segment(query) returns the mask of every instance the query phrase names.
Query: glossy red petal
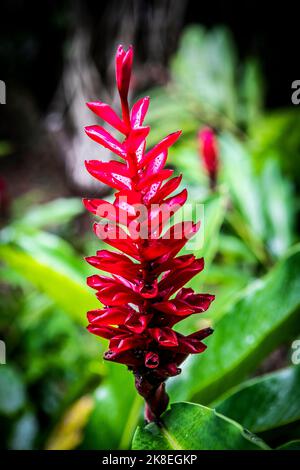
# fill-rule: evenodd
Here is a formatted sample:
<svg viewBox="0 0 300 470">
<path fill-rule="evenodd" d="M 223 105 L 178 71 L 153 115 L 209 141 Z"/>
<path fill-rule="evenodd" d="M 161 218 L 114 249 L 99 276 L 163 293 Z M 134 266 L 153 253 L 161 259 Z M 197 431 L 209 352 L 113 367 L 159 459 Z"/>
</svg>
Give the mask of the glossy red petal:
<svg viewBox="0 0 300 470">
<path fill-rule="evenodd" d="M 210 328 L 206 328 L 200 331 L 193 334 L 187 336 L 179 335 L 178 338 L 179 341 L 178 350 L 180 353 L 189 354 L 197 354 L 203 352 L 207 347 L 201 340 L 212 334 L 213 330 Z"/>
<path fill-rule="evenodd" d="M 140 147 L 143 143 L 149 134 L 150 129 L 149 125 L 144 127 L 140 127 L 135 129 L 131 132 L 129 137 L 127 141 L 126 142 L 126 149 L 128 153 L 133 153 L 137 152 Z"/>
<path fill-rule="evenodd" d="M 129 367 L 138 367 L 142 365 L 143 363 L 143 358 L 140 356 L 136 356 L 135 352 L 133 351 L 128 350 L 124 352 L 120 352 L 118 351 L 116 352 L 109 350 L 104 354 L 104 359 L 108 361 L 114 362 L 127 365 Z"/>
<path fill-rule="evenodd" d="M 159 173 L 163 168 L 164 167 L 167 160 L 168 153 L 166 150 L 158 155 L 152 160 L 151 160 L 147 166 L 145 173 L 148 177 L 148 175 L 152 175 L 156 173 Z"/>
<path fill-rule="evenodd" d="M 116 58 L 116 77 L 117 85 L 119 93 L 121 100 L 122 114 L 124 122 L 129 126 L 130 124 L 129 108 L 127 99 L 129 86 L 131 75 L 132 67 L 133 51 L 131 46 L 126 53 L 121 45 L 118 48 Z"/>
<path fill-rule="evenodd" d="M 109 326 L 95 326 L 91 324 L 87 326 L 88 331 L 98 336 L 102 337 L 106 339 L 110 339 L 115 336 L 116 329 Z"/>
<path fill-rule="evenodd" d="M 152 315 L 142 315 L 137 312 L 133 312 L 127 316 L 124 323 L 127 328 L 134 333 L 139 334 L 140 334 L 145 331 L 149 323 L 152 318 Z"/>
<path fill-rule="evenodd" d="M 129 332 L 126 334 L 115 336 L 112 337 L 109 344 L 109 348 L 113 351 L 120 352 L 132 349 L 134 349 L 146 346 L 147 342 L 146 338 L 145 338 L 140 334 L 136 334 Z"/>
<path fill-rule="evenodd" d="M 157 275 L 165 271 L 167 271 L 180 270 L 189 265 L 195 260 L 195 256 L 191 254 L 189 255 L 182 255 L 175 258 L 167 258 L 165 261 L 163 257 L 157 260 L 153 264 L 153 272 Z"/>
<path fill-rule="evenodd" d="M 138 260 L 140 260 L 140 256 L 139 252 L 138 247 L 135 241 L 130 238 L 130 237 L 122 228 L 115 224 L 110 224 L 108 223 L 104 225 L 100 224 L 94 224 L 94 231 L 98 237 L 106 243 L 120 250 Z"/>
<path fill-rule="evenodd" d="M 106 276 L 93 275 L 87 278 L 87 282 L 88 286 L 96 290 L 97 290 L 97 297 L 102 304 L 112 306 L 118 306 L 123 305 L 129 303 L 142 303 L 142 297 L 133 291 L 129 283 L 126 285 L 122 284 L 119 279 L 115 277 L 111 278 Z"/>
<path fill-rule="evenodd" d="M 148 110 L 150 100 L 149 97 L 144 97 L 137 101 L 132 107 L 130 121 L 131 119 L 131 126 L 134 130 L 135 129 L 139 127 L 142 126 L 145 116 Z"/>
<path fill-rule="evenodd" d="M 175 143 L 181 135 L 182 131 L 177 131 L 173 133 L 172 133 L 167 136 L 160 142 L 153 147 L 150 151 L 146 153 L 140 164 L 140 167 L 146 165 L 152 160 L 156 157 L 163 152 L 167 151 L 167 149 Z"/>
<path fill-rule="evenodd" d="M 101 250 L 97 252 L 97 256 L 87 257 L 86 260 L 88 263 L 97 268 L 110 273 L 120 275 L 130 279 L 139 277 L 140 265 L 133 263 L 130 258 L 129 258 L 123 254 L 111 252 L 107 250 Z"/>
<path fill-rule="evenodd" d="M 95 160 L 85 161 L 85 165 L 89 173 L 94 177 L 100 181 L 113 187 L 120 190 L 125 189 L 131 189 L 132 185 L 131 179 L 129 178 L 128 173 L 127 167 L 122 163 L 116 161 L 104 162 Z"/>
<path fill-rule="evenodd" d="M 170 195 L 171 193 L 177 189 L 181 182 L 182 178 L 181 174 L 180 176 L 176 177 L 173 178 L 168 181 L 152 195 L 149 197 L 149 201 L 154 204 L 161 201 L 166 197 Z"/>
<path fill-rule="evenodd" d="M 133 56 L 133 51 L 131 46 L 126 53 L 121 44 L 118 48 L 116 58 L 116 76 L 117 86 L 122 99 L 127 97 L 129 86 L 131 75 Z"/>
<path fill-rule="evenodd" d="M 160 346 L 168 348 L 170 347 L 172 348 L 178 346 L 178 341 L 176 332 L 169 328 L 149 328 L 149 330 L 148 330 L 150 334 Z"/>
<path fill-rule="evenodd" d="M 158 182 L 160 183 L 171 176 L 172 176 L 173 172 L 173 170 L 169 169 L 164 169 L 157 173 L 146 176 L 140 180 L 140 181 L 137 186 L 137 190 L 142 190 L 147 187 L 148 187 L 154 183 Z"/>
<path fill-rule="evenodd" d="M 186 201 L 187 197 L 187 191 L 185 188 L 182 192 L 170 198 L 165 200 L 159 205 L 155 205 L 150 211 L 149 218 L 150 232 L 153 236 L 160 235 L 163 227 L 168 220 L 183 206 Z"/>
<path fill-rule="evenodd" d="M 87 105 L 94 113 L 113 127 L 120 132 L 126 135 L 129 129 L 119 117 L 113 109 L 107 104 L 100 101 L 95 101 L 97 102 L 88 102 Z"/>
<path fill-rule="evenodd" d="M 179 300 L 192 308 L 196 312 L 203 312 L 207 310 L 212 302 L 215 298 L 215 296 L 210 294 L 195 294 L 193 290 L 192 289 L 182 288 L 178 293 L 176 296 L 176 299 Z"/>
<path fill-rule="evenodd" d="M 108 308 L 101 310 L 94 310 L 87 313 L 88 321 L 94 326 L 100 327 L 103 326 L 111 326 L 123 324 L 125 320 L 128 315 L 128 310 L 125 308 L 118 307 L 120 308 Z"/>
<path fill-rule="evenodd" d="M 145 366 L 150 369 L 157 368 L 159 365 L 160 359 L 159 361 L 159 356 L 157 353 L 153 352 L 148 352 L 145 357 Z"/>
<path fill-rule="evenodd" d="M 184 285 L 197 274 L 203 270 L 204 266 L 204 259 L 200 258 L 195 260 L 191 265 L 186 267 L 179 271 L 179 270 L 171 272 L 159 283 L 159 287 L 160 291 L 164 293 L 164 295 L 170 296 L 171 295 Z"/>
<path fill-rule="evenodd" d="M 120 223 L 123 225 L 127 225 L 129 217 L 127 211 L 115 205 L 103 200 L 99 199 L 83 199 L 83 202 L 87 210 L 99 217 L 107 219 L 114 222 Z"/>
<path fill-rule="evenodd" d="M 85 127 L 85 132 L 90 138 L 124 159 L 126 158 L 126 151 L 123 145 L 119 142 L 101 126 L 95 125 Z"/>
</svg>

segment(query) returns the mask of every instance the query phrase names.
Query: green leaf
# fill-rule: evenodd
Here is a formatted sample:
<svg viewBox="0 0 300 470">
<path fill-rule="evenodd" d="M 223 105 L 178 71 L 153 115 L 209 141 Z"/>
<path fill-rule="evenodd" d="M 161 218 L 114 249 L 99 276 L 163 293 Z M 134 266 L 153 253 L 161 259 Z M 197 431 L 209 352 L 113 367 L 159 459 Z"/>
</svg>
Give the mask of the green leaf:
<svg viewBox="0 0 300 470">
<path fill-rule="evenodd" d="M 250 136 L 252 149 L 252 154 L 255 159 L 256 166 L 260 168 L 264 165 L 266 157 L 270 155 L 275 155 L 280 161 L 281 166 L 286 174 L 299 184 L 300 178 L 298 168 L 298 159 L 294 156 L 299 155 L 300 149 L 300 140 L 299 136 L 300 116 L 299 110 L 296 105 L 285 109 L 275 110 L 271 112 L 265 113 L 253 123 Z"/>
<path fill-rule="evenodd" d="M 25 404 L 26 397 L 25 396 L 25 389 L 20 375 L 16 369 L 11 366 L 5 365 L 0 365 L 0 414 L 6 415 L 10 415 L 14 414 L 20 410 Z"/>
<path fill-rule="evenodd" d="M 216 406 L 217 411 L 239 422 L 254 433 L 258 433 L 289 424 L 300 419 L 300 366 L 287 368 L 258 378 L 250 380 L 231 392 L 231 394 Z"/>
<path fill-rule="evenodd" d="M 20 226 L 11 226 L 1 232 L 2 240 L 8 244 L 16 246 L 39 262 L 51 266 L 51 268 L 80 282 L 85 282 L 85 278 L 90 272 L 88 265 L 69 243 L 62 238 L 52 233 L 33 229 L 26 229 Z"/>
<path fill-rule="evenodd" d="M 242 122 L 249 126 L 249 124 L 255 123 L 260 116 L 263 105 L 263 92 L 264 86 L 260 68 L 258 62 L 252 58 L 247 60 L 244 66 L 243 75 L 241 82 L 241 96 L 240 117 Z"/>
<path fill-rule="evenodd" d="M 130 448 L 132 437 L 141 415 L 142 399 L 137 393 L 134 386 L 134 380 L 133 376 L 123 365 L 110 363 L 106 364 L 108 371 L 108 375 L 104 382 L 94 393 L 94 406 L 85 429 L 84 438 L 80 448 L 85 449 L 126 449 Z"/>
<path fill-rule="evenodd" d="M 300 440 L 295 440 L 288 442 L 277 448 L 279 450 L 300 450 Z"/>
<path fill-rule="evenodd" d="M 219 265 L 214 263 L 205 274 L 205 285 L 200 289 L 212 293 L 216 296 L 214 301 L 208 311 L 203 314 L 207 317 L 212 319 L 214 325 L 219 321 L 222 316 L 226 315 L 232 305 L 241 297 L 241 293 L 253 279 L 248 272 L 231 266 Z M 199 291 L 199 286 L 195 286 Z M 200 320 L 198 316 L 198 321 Z"/>
<path fill-rule="evenodd" d="M 232 119 L 234 119 L 236 111 L 236 98 L 235 79 L 236 55 L 230 34 L 225 28 L 219 27 L 207 32 L 202 27 L 196 26 L 192 26 L 187 28 L 182 37 L 179 49 L 171 65 L 171 69 L 173 80 L 180 90 L 188 96 L 192 95 L 194 99 L 205 106 L 209 106 L 215 111 L 222 112 Z"/>
<path fill-rule="evenodd" d="M 261 187 L 255 174 L 252 165 L 251 159 L 245 147 L 234 138 L 228 134 L 224 134 L 220 139 L 220 153 L 222 156 L 223 169 L 225 181 L 229 188 L 230 192 L 235 204 L 239 209 L 245 222 L 254 234 L 262 240 L 265 234 L 265 221 L 263 212 Z"/>
<path fill-rule="evenodd" d="M 78 215 L 83 212 L 83 204 L 79 198 L 60 198 L 49 202 L 32 207 L 26 214 L 17 221 L 17 225 L 24 225 L 33 228 L 42 228 L 55 225 L 65 224 L 69 222 Z"/>
<path fill-rule="evenodd" d="M 188 145 L 186 139 L 182 144 L 178 144 L 174 147 L 170 153 L 169 160 L 170 164 L 176 167 L 177 171 L 183 175 L 183 183 L 185 187 L 189 183 L 193 184 L 195 188 L 195 200 L 201 199 L 201 192 L 207 192 L 204 185 L 205 183 L 207 187 L 207 178 L 203 170 L 203 169 L 196 145 Z M 189 188 L 189 197 L 194 194 Z M 196 137 L 195 140 L 194 144 L 196 144 Z"/>
<path fill-rule="evenodd" d="M 99 303 L 94 300 L 92 294 L 83 281 L 81 282 L 53 268 L 50 263 L 43 262 L 38 261 L 31 256 L 21 250 L 9 245 L 0 245 L 0 259 L 24 277 L 38 289 L 47 294 L 51 299 L 74 319 L 82 324 L 86 324 L 85 314 L 88 309 L 99 307 Z"/>
<path fill-rule="evenodd" d="M 203 229 L 204 244 L 202 249 L 196 256 L 204 256 L 205 260 L 205 269 L 207 273 L 207 271 L 218 250 L 219 246 L 219 236 L 221 227 L 225 217 L 226 207 L 228 200 L 226 195 L 221 193 L 222 194 L 216 194 L 212 196 L 206 201 L 204 203 L 204 220 L 202 231 Z M 205 270 L 204 272 L 204 278 L 205 276 Z"/>
<path fill-rule="evenodd" d="M 253 254 L 241 239 L 233 235 L 226 234 L 221 232 L 219 243 L 219 249 L 223 257 L 230 260 L 234 259 L 236 261 L 247 261 L 248 263 L 255 264 L 256 260 Z"/>
<path fill-rule="evenodd" d="M 187 244 L 181 253 L 189 253 L 193 252 L 195 256 L 200 257 L 204 256 L 205 260 L 205 271 L 198 277 L 194 278 L 194 284 L 199 286 L 199 282 L 203 282 L 210 265 L 218 250 L 219 246 L 219 236 L 222 224 L 224 220 L 226 209 L 227 198 L 225 194 L 221 193 L 207 197 L 203 202 L 196 201 L 196 204 L 190 204 L 190 214 L 188 207 L 181 212 L 178 212 L 179 216 L 177 220 L 183 220 L 179 217 L 196 221 L 200 220 L 201 224 L 200 229 L 196 235 Z"/>
<path fill-rule="evenodd" d="M 289 255 L 280 262 L 263 278 L 252 283 L 241 297 L 218 323 L 212 336 L 206 340 L 208 347 L 206 351 L 199 356 L 191 356 L 184 365 L 181 376 L 169 380 L 169 388 L 173 400 L 188 400 L 192 398 L 203 403 L 210 403 L 231 387 L 239 383 L 249 372 L 254 370 L 261 360 L 279 345 L 297 333 L 300 327 L 299 317 L 300 297 L 300 256 L 299 245 Z"/>
<path fill-rule="evenodd" d="M 137 450 L 141 449 L 146 450 L 246 450 L 253 450 L 268 449 L 268 447 L 258 438 L 237 423 L 223 416 L 212 409 L 203 406 L 190 403 L 176 403 L 171 405 L 171 409 L 162 416 L 160 426 L 152 423 L 144 427 L 138 427 L 133 440 L 133 449 Z"/>
<path fill-rule="evenodd" d="M 272 254 L 278 257 L 283 255 L 292 243 L 293 235 L 293 228 L 292 230 L 295 209 L 294 208 L 292 189 L 288 181 L 283 178 L 280 172 L 279 164 L 274 158 L 270 158 L 266 163 L 262 175 L 263 200 L 262 200 L 266 216 L 268 231 L 267 235 L 269 248 Z"/>
</svg>

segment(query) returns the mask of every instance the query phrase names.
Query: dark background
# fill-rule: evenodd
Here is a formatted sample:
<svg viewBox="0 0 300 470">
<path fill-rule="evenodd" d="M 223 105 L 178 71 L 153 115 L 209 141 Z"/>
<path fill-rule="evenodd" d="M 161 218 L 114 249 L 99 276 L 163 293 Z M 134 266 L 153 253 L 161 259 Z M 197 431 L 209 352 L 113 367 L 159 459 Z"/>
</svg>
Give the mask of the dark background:
<svg viewBox="0 0 300 470">
<path fill-rule="evenodd" d="M 84 9 L 87 21 L 92 22 L 94 32 L 99 24 L 99 43 L 97 49 L 98 63 L 101 68 L 101 47 L 105 45 L 105 38 L 102 33 L 105 26 L 100 20 L 108 14 L 116 18 L 123 8 L 129 11 L 134 8 L 141 11 L 151 10 L 164 1 L 158 2 L 146 0 L 108 1 L 90 0 L 83 2 L 67 0 L 56 1 L 46 0 L 42 2 L 19 0 L 2 0 L 1 5 L 0 36 L 0 63 L 1 77 L 9 86 L 10 82 L 34 91 L 41 110 L 46 108 L 58 83 L 62 71 L 64 51 L 69 32 L 74 26 L 74 13 L 79 7 Z M 226 24 L 232 31 L 241 57 L 255 55 L 260 59 L 267 82 L 266 101 L 268 107 L 290 106 L 290 88 L 291 82 L 299 77 L 299 53 L 297 43 L 299 43 L 299 3 L 288 1 L 279 3 L 255 0 L 240 2 L 231 0 L 225 1 L 217 0 L 206 2 L 188 0 L 186 4 L 181 26 L 192 23 L 200 23 L 209 27 L 220 24 Z M 174 33 L 168 54 L 176 47 L 178 32 Z M 148 32 L 140 25 L 138 46 Z M 113 34 L 118 21 L 110 28 Z M 139 55 L 143 59 L 142 47 L 139 47 Z"/>
</svg>

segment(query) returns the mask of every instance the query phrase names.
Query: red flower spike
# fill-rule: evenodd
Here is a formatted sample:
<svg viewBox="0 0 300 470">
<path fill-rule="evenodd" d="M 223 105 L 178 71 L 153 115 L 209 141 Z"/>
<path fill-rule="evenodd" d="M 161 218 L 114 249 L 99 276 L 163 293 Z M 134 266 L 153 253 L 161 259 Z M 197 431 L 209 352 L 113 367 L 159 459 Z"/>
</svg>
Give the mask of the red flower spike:
<svg viewBox="0 0 300 470">
<path fill-rule="evenodd" d="M 206 127 L 200 130 L 198 134 L 199 152 L 202 159 L 203 165 L 209 177 L 211 190 L 214 191 L 216 187 L 218 170 L 218 156 L 217 143 L 214 131 L 210 127 Z"/>
<path fill-rule="evenodd" d="M 157 420 L 167 407 L 169 398 L 165 390 L 165 380 L 182 372 L 180 366 L 189 354 L 202 353 L 206 347 L 202 340 L 213 332 L 209 327 L 187 336 L 177 333 L 172 327 L 186 317 L 206 311 L 215 297 L 209 294 L 197 294 L 190 288 L 183 287 L 189 280 L 204 268 L 204 261 L 191 254 L 176 256 L 190 238 L 198 231 L 200 225 L 192 222 L 180 222 L 163 231 L 165 225 L 186 202 L 188 192 L 184 189 L 173 195 L 181 182 L 181 176 L 169 179 L 173 172 L 165 167 L 168 149 L 180 137 L 180 131 L 170 134 L 150 150 L 146 152 L 146 141 L 150 128 L 143 125 L 149 104 L 149 97 L 143 98 L 136 102 L 130 111 L 128 104 L 128 96 L 133 54 L 132 47 L 127 52 L 119 45 L 116 58 L 116 76 L 122 111 L 121 119 L 110 106 L 99 101 L 88 103 L 88 107 L 98 116 L 124 135 L 124 141 L 120 142 L 100 126 L 90 126 L 85 129 L 88 136 L 122 158 L 123 162 L 116 161 L 104 162 L 93 160 L 86 162 L 86 168 L 93 177 L 117 190 L 114 202 L 110 203 L 100 199 L 83 199 L 85 207 L 102 220 L 94 225 L 96 236 L 118 251 L 99 250 L 96 255 L 87 257 L 86 261 L 96 268 L 108 272 L 109 276 L 94 274 L 87 279 L 87 284 L 96 291 L 96 296 L 104 307 L 88 312 L 88 331 L 109 340 L 109 349 L 104 355 L 105 360 L 124 364 L 134 373 L 136 389 L 146 400 L 145 417 L 147 421 Z M 206 149 L 211 147 L 206 139 Z M 217 167 L 209 167 L 213 172 Z"/>
</svg>

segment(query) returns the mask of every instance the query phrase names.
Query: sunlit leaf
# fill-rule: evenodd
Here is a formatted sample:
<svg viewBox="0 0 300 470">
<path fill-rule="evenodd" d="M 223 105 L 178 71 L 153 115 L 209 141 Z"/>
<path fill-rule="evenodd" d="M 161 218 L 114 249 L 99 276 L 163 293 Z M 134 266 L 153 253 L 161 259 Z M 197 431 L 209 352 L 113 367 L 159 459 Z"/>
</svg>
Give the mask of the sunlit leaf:
<svg viewBox="0 0 300 470">
<path fill-rule="evenodd" d="M 94 299 L 92 294 L 84 282 L 80 282 L 54 268 L 51 264 L 36 260 L 31 256 L 21 250 L 9 245 L 0 245 L 0 260 L 6 263 L 34 285 L 38 289 L 47 294 L 53 300 L 64 310 L 80 323 L 86 324 L 85 312 L 95 306 L 99 307 L 99 303 Z"/>
<path fill-rule="evenodd" d="M 190 403 L 175 403 L 171 407 L 162 417 L 160 427 L 156 424 L 152 423 L 144 427 L 139 427 L 136 432 L 133 441 L 133 449 L 154 450 L 255 450 L 269 449 L 264 442 L 235 422 L 223 416 L 212 409 L 203 406 Z"/>
</svg>

